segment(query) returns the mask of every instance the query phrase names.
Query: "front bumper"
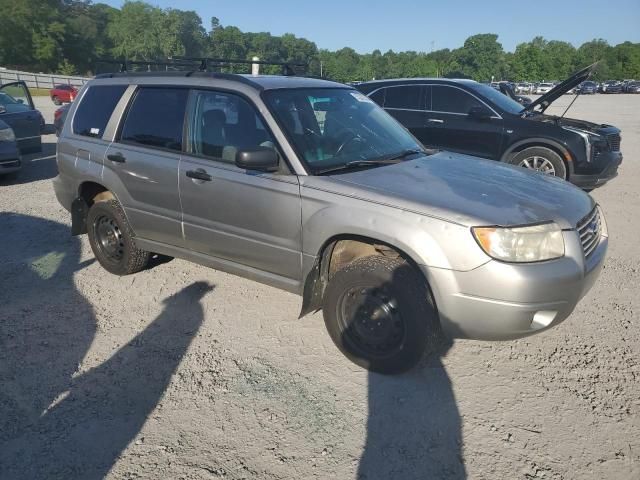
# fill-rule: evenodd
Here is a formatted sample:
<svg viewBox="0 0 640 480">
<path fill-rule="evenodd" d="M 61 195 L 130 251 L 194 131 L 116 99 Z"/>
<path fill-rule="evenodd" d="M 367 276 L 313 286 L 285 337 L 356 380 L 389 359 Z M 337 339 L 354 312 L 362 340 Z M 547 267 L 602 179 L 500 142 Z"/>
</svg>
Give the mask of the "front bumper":
<svg viewBox="0 0 640 480">
<path fill-rule="evenodd" d="M 466 272 L 422 267 L 431 287 L 443 330 L 449 337 L 485 340 L 504 340 L 518 338 L 534 334 L 559 324 L 570 315 L 579 301 L 591 288 L 599 275 L 606 255 L 608 240 L 605 226 L 598 246 L 586 260 L 577 233 L 573 231 L 565 231 L 565 258 L 533 264 L 509 264 L 493 260 L 473 270 Z"/>
<path fill-rule="evenodd" d="M 580 188 L 587 189 L 591 189 L 599 187 L 603 185 L 618 175 L 618 169 L 623 159 L 623 153 L 619 152 L 604 152 L 599 155 L 593 168 L 594 172 L 584 173 L 581 171 L 570 175 L 569 181 Z"/>
<path fill-rule="evenodd" d="M 5 145 L 0 145 L 0 175 L 12 173 L 21 169 L 22 164 L 21 157 L 17 148 L 15 144 L 7 146 Z"/>
</svg>

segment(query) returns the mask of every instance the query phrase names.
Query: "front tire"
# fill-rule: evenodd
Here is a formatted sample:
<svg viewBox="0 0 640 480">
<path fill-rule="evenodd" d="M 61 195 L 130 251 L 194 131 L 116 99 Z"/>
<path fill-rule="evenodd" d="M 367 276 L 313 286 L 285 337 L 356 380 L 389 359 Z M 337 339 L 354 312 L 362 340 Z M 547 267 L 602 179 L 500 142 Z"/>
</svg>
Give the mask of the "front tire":
<svg viewBox="0 0 640 480">
<path fill-rule="evenodd" d="M 561 178 L 567 180 L 567 171 L 566 166 L 562 158 L 554 151 L 545 147 L 529 147 L 519 152 L 513 156 L 510 163 L 529 169 Z"/>
<path fill-rule="evenodd" d="M 136 273 L 146 268 L 151 256 L 150 252 L 139 249 L 135 246 L 133 231 L 129 225 L 123 210 L 118 201 L 114 199 L 95 202 L 90 208 L 87 217 L 87 227 L 90 244 L 96 258 L 103 268 L 113 274 L 121 276 Z"/>
<path fill-rule="evenodd" d="M 436 311 L 428 288 L 420 273 L 402 259 L 379 256 L 368 256 L 356 260 L 335 273 L 326 290 L 323 301 L 323 314 L 326 327 L 333 341 L 340 351 L 354 363 L 371 371 L 386 374 L 398 374 L 412 369 L 421 359 L 427 350 L 432 349 L 441 335 Z"/>
</svg>

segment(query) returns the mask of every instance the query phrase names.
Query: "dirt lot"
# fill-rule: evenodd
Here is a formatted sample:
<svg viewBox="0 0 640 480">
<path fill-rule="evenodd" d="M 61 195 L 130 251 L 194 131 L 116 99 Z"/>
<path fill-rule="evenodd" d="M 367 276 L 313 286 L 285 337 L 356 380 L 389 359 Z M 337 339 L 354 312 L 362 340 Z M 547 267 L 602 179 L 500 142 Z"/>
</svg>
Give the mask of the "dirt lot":
<svg viewBox="0 0 640 480">
<path fill-rule="evenodd" d="M 0 478 L 163 479 L 305 479 L 309 478 L 364 479 L 529 479 L 640 479 L 640 245 L 640 95 L 596 96 L 579 98 L 570 115 L 621 126 L 625 159 L 618 178 L 592 194 L 605 210 L 611 236 L 608 262 L 597 284 L 565 323 L 539 336 L 506 343 L 455 342 L 416 372 L 394 378 L 370 374 L 350 364 L 332 345 L 319 314 L 298 321 L 299 297 L 180 260 L 159 263 L 148 271 L 125 278 L 112 277 L 95 262 L 86 237 L 74 238 L 69 235 L 69 216 L 55 200 L 50 179 L 56 174 L 54 137 L 46 137 L 44 154 L 31 156 L 18 180 L 0 182 Z M 50 122 L 54 108 L 48 99 L 37 99 Z M 557 113 L 572 97 L 564 96 L 553 109 Z"/>
</svg>

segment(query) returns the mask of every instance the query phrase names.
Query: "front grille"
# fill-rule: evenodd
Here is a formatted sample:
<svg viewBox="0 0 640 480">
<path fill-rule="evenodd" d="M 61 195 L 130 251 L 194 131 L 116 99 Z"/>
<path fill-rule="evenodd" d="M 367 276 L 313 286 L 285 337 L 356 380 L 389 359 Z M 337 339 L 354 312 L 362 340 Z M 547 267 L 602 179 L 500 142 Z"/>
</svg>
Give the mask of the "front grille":
<svg viewBox="0 0 640 480">
<path fill-rule="evenodd" d="M 619 134 L 615 133 L 617 134 L 611 134 L 607 135 L 607 140 L 610 147 L 610 150 L 615 152 L 620 151 L 621 138 Z"/>
<path fill-rule="evenodd" d="M 597 205 L 591 212 L 578 223 L 577 228 L 585 257 L 590 256 L 597 246 L 600 239 L 602 230 L 599 210 Z"/>
</svg>

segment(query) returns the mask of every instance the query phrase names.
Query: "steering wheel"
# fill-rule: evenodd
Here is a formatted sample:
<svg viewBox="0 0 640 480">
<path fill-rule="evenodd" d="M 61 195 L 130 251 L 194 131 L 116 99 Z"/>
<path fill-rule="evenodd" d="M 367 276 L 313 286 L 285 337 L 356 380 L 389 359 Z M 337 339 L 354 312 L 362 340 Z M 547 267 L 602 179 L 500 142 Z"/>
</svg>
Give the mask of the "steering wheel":
<svg viewBox="0 0 640 480">
<path fill-rule="evenodd" d="M 358 133 L 351 129 L 347 128 L 341 130 L 336 137 L 338 138 L 345 137 L 343 141 L 339 145 L 335 152 L 334 156 L 339 156 L 346 147 L 350 144 L 355 141 L 362 142 L 363 140 Z"/>
</svg>

